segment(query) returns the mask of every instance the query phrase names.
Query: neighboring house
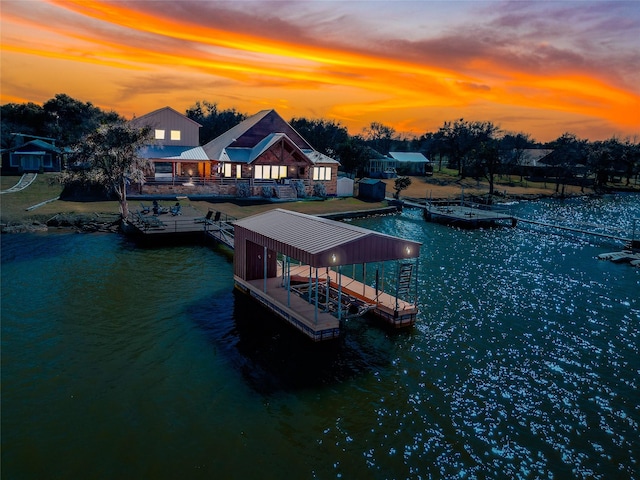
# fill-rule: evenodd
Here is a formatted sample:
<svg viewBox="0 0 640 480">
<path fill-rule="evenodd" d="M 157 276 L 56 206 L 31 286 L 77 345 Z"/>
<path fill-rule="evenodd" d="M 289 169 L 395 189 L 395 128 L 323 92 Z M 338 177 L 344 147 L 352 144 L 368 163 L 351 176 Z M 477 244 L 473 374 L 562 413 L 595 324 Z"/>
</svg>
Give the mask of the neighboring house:
<svg viewBox="0 0 640 480">
<path fill-rule="evenodd" d="M 403 175 L 424 175 L 430 172 L 433 172 L 430 162 L 422 153 L 414 152 L 389 152 L 389 156 L 396 161 L 396 171 Z"/>
<path fill-rule="evenodd" d="M 395 175 L 397 166 L 397 162 L 395 158 L 385 156 L 371 149 L 371 155 L 368 161 L 367 171 L 370 178 L 393 178 Z"/>
<path fill-rule="evenodd" d="M 506 159 L 507 168 L 509 173 L 536 177 L 555 174 L 556 170 L 551 161 L 551 157 L 554 150 L 550 149 L 525 149 L 520 151 L 512 151 L 510 159 Z"/>
<path fill-rule="evenodd" d="M 168 106 L 130 120 L 131 125 L 138 127 L 147 126 L 152 128 L 154 139 L 153 143 L 145 147 L 139 152 L 141 156 L 150 160 L 152 164 L 151 179 L 158 181 L 172 181 L 198 178 L 205 178 L 211 175 L 211 168 L 212 164 L 199 146 L 199 131 L 201 125 Z"/>
<path fill-rule="evenodd" d="M 358 198 L 365 200 L 376 201 L 381 201 L 385 199 L 386 193 L 386 184 L 383 180 L 368 178 L 363 178 L 358 183 Z"/>
<path fill-rule="evenodd" d="M 238 183 L 247 183 L 252 189 L 252 195 L 259 195 L 262 187 L 274 186 L 277 196 L 281 188 L 276 185 L 290 185 L 294 181 L 300 181 L 305 187 L 307 194 L 314 195 L 314 184 L 322 184 L 327 195 L 337 195 L 337 174 L 339 162 L 317 151 L 274 110 L 263 110 L 245 120 L 202 147 L 207 157 L 218 164 L 217 172 L 221 185 L 231 185 L 225 193 L 232 194 Z"/>
<path fill-rule="evenodd" d="M 52 144 L 39 139 L 35 139 L 18 146 L 11 148 L 2 151 L 2 171 L 6 174 L 18 174 L 28 172 L 58 172 L 62 169 L 64 154 L 64 150 L 58 148 Z"/>
</svg>

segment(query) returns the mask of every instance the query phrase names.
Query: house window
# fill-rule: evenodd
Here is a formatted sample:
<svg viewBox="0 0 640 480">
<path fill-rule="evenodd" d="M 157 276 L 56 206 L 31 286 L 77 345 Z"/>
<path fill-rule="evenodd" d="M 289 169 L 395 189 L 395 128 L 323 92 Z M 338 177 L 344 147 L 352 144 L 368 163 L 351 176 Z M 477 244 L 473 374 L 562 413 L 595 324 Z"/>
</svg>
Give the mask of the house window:
<svg viewBox="0 0 640 480">
<path fill-rule="evenodd" d="M 278 179 L 287 177 L 287 169 L 286 165 L 256 165 L 255 168 L 254 179 Z"/>
<path fill-rule="evenodd" d="M 313 180 L 316 181 L 327 181 L 331 180 L 331 167 L 314 167 L 313 170 Z"/>
<path fill-rule="evenodd" d="M 155 139 L 158 140 L 164 140 L 165 138 L 165 130 L 163 129 L 155 129 Z"/>
<path fill-rule="evenodd" d="M 223 166 L 223 176 L 226 177 L 231 177 L 232 175 L 232 168 L 231 170 L 232 165 L 229 163 L 224 163 Z"/>
<path fill-rule="evenodd" d="M 181 131 L 179 130 L 171 130 L 170 137 L 172 141 L 177 141 L 181 140 Z"/>
</svg>

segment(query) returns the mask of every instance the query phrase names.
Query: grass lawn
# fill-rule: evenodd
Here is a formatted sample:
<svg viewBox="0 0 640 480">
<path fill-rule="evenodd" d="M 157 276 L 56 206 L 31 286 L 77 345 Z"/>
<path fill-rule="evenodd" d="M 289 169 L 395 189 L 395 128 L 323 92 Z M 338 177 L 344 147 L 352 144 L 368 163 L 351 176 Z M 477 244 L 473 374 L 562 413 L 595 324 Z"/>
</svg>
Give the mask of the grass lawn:
<svg viewBox="0 0 640 480">
<path fill-rule="evenodd" d="M 119 214 L 119 205 L 117 201 L 99 201 L 93 202 L 56 200 L 29 211 L 26 209 L 42 202 L 56 198 L 63 190 L 56 180 L 56 174 L 40 174 L 30 186 L 19 192 L 0 195 L 0 220 L 2 224 L 35 221 L 45 222 L 57 214 L 83 215 L 88 214 Z M 219 210 L 233 217 L 241 218 L 266 211 L 275 208 L 282 208 L 309 214 L 330 213 L 357 210 L 367 210 L 385 207 L 387 202 L 366 202 L 350 197 L 344 198 L 331 198 L 324 201 L 316 200 L 248 205 L 239 205 L 231 202 L 217 203 L 198 200 L 192 200 L 182 201 L 183 205 L 190 205 L 206 214 L 209 209 Z M 0 186 L 3 191 L 18 183 L 20 176 L 2 176 Z M 139 200 L 129 201 L 129 208 L 134 211 L 139 205 Z"/>
</svg>

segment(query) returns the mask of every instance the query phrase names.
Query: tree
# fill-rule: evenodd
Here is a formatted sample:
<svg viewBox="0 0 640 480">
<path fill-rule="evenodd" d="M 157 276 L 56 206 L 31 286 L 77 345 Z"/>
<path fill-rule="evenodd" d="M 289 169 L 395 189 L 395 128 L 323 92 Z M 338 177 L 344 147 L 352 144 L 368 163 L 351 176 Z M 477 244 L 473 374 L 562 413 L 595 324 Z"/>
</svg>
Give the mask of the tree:
<svg viewBox="0 0 640 480">
<path fill-rule="evenodd" d="M 345 172 L 349 173 L 355 176 L 362 177 L 365 173 L 368 161 L 370 157 L 370 149 L 364 143 L 361 137 L 356 136 L 354 137 L 349 137 L 347 141 L 338 146 L 338 150 L 337 152 L 340 163 Z"/>
<path fill-rule="evenodd" d="M 134 183 L 144 183 L 145 170 L 149 168 L 149 161 L 139 156 L 138 151 L 152 140 L 152 129 L 148 126 L 137 128 L 132 127 L 129 123 L 120 122 L 108 125 L 103 125 L 93 132 L 85 136 L 73 149 L 72 160 L 90 165 L 86 174 L 90 175 L 106 189 L 116 194 L 120 204 L 120 212 L 123 219 L 128 218 L 127 185 Z M 69 174 L 63 176 L 63 183 L 70 178 Z"/>
<path fill-rule="evenodd" d="M 401 176 L 403 177 L 397 177 L 394 182 L 394 187 L 395 191 L 394 196 L 395 199 L 399 199 L 399 195 L 401 191 L 406 189 L 410 186 L 412 182 L 410 177 L 405 176 Z"/>
<path fill-rule="evenodd" d="M 522 181 L 524 173 L 524 169 L 522 163 L 526 150 L 533 147 L 535 143 L 529 134 L 521 132 L 519 133 L 506 133 L 500 140 L 500 149 L 502 152 L 504 163 L 508 170 L 509 176 L 514 170 L 520 173 L 520 180 Z"/>
<path fill-rule="evenodd" d="M 124 120 L 116 113 L 103 111 L 89 102 L 82 102 L 64 94 L 56 94 L 54 98 L 49 100 L 43 104 L 43 109 L 46 115 L 46 136 L 57 139 L 57 145 L 63 147 L 70 146 L 76 143 L 85 135 L 96 130 L 99 126 Z"/>
<path fill-rule="evenodd" d="M 575 134 L 566 132 L 557 139 L 550 143 L 550 147 L 554 149 L 549 160 L 556 170 L 556 193 L 560 193 L 562 197 L 565 193 L 565 188 L 570 179 L 575 176 L 579 164 L 586 164 L 587 158 L 587 141 L 579 139 Z"/>
<path fill-rule="evenodd" d="M 372 148 L 383 154 L 388 154 L 393 140 L 396 134 L 395 129 L 378 122 L 372 122 L 368 127 L 363 128 L 363 134 L 365 141 L 367 141 Z"/>
<path fill-rule="evenodd" d="M 28 135 L 45 136 L 45 131 L 46 115 L 42 107 L 34 103 L 31 102 L 22 104 L 10 103 L 1 106 L 0 114 L 1 124 L 1 148 L 6 149 L 19 145 L 19 138 L 15 133 Z"/>
<path fill-rule="evenodd" d="M 302 118 L 293 118 L 289 123 L 294 129 L 318 151 L 328 156 L 333 157 L 336 155 L 342 145 L 348 141 L 349 137 L 347 129 L 338 122 L 332 120 L 316 119 L 308 119 Z"/>
<path fill-rule="evenodd" d="M 237 125 L 246 119 L 247 115 L 239 112 L 233 108 L 224 110 L 219 110 L 217 104 L 203 100 L 197 102 L 186 110 L 185 115 L 189 118 L 201 124 L 199 139 L 202 146 Z"/>
</svg>

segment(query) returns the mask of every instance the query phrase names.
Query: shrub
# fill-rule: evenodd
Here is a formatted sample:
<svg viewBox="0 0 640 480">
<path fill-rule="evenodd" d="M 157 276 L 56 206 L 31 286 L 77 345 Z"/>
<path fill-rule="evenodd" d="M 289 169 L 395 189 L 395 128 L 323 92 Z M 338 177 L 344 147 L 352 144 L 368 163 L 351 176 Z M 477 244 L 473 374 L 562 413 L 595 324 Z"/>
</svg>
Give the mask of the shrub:
<svg viewBox="0 0 640 480">
<path fill-rule="evenodd" d="M 242 198 L 246 198 L 251 196 L 252 190 L 249 184 L 247 183 L 239 183 L 236 188 L 236 192 L 237 196 Z"/>
<path fill-rule="evenodd" d="M 262 190 L 261 192 L 263 197 L 266 198 L 271 198 L 273 195 L 273 190 L 271 186 L 262 186 Z"/>
<path fill-rule="evenodd" d="M 315 182 L 313 192 L 314 190 L 314 196 L 322 198 L 326 198 L 327 195 L 325 185 L 322 183 L 316 183 Z"/>
<path fill-rule="evenodd" d="M 300 198 L 305 198 L 306 196 L 306 190 L 303 181 L 299 180 L 291 181 L 291 185 L 295 188 L 297 197 Z"/>
</svg>

